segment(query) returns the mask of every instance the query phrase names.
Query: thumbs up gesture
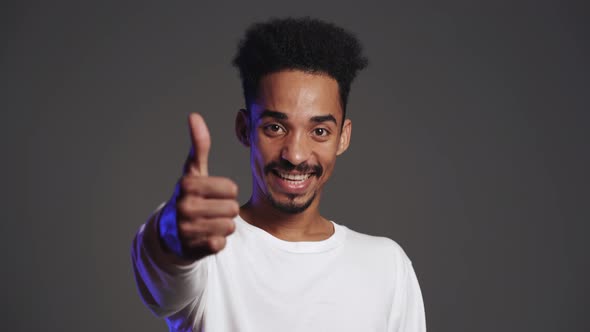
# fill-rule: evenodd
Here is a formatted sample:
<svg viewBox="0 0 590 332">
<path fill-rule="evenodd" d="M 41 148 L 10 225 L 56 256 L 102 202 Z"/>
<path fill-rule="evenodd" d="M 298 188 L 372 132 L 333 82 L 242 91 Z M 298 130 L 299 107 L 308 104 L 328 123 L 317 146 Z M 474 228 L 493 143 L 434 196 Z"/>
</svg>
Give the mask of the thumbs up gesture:
<svg viewBox="0 0 590 332">
<path fill-rule="evenodd" d="M 192 144 L 192 148 L 184 168 L 184 173 L 177 185 L 173 196 L 161 212 L 158 227 L 160 238 L 167 249 L 185 260 L 193 261 L 218 252 L 225 247 L 226 239 L 235 229 L 233 218 L 237 216 L 239 209 L 237 198 L 238 186 L 228 178 L 208 176 L 208 156 L 211 144 L 209 132 L 205 122 L 201 115 L 194 113 L 189 116 L 189 127 Z"/>
</svg>

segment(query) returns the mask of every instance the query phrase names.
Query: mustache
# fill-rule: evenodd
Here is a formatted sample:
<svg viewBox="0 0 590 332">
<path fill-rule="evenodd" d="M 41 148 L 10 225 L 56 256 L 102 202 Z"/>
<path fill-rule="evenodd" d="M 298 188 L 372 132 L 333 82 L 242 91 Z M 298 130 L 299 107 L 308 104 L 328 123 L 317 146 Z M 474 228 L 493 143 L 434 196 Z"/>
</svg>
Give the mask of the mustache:
<svg viewBox="0 0 590 332">
<path fill-rule="evenodd" d="M 264 173 L 267 174 L 274 170 L 280 170 L 286 172 L 295 171 L 302 173 L 314 173 L 314 175 L 318 177 L 322 175 L 323 171 L 323 167 L 320 165 L 310 165 L 306 162 L 297 165 L 293 165 L 293 164 L 286 160 L 282 160 L 278 162 L 276 161 L 271 162 L 264 167 Z"/>
</svg>

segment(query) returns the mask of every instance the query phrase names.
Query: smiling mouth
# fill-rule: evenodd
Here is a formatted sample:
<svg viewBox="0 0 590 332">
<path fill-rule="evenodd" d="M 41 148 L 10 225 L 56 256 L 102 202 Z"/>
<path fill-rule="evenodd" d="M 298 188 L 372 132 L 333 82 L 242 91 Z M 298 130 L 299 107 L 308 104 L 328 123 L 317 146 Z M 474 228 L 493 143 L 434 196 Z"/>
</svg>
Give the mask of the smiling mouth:
<svg viewBox="0 0 590 332">
<path fill-rule="evenodd" d="M 273 170 L 272 172 L 279 177 L 284 180 L 294 184 L 302 183 L 311 177 L 314 173 L 295 174 L 286 172 L 282 172 L 277 170 Z"/>
</svg>

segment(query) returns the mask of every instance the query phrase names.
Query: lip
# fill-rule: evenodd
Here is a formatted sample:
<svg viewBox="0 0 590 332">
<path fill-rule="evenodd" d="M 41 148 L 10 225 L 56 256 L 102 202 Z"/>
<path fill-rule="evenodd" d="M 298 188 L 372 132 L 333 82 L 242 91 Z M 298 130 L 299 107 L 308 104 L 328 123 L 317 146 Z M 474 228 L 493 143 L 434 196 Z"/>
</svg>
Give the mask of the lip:
<svg viewBox="0 0 590 332">
<path fill-rule="evenodd" d="M 269 173 L 272 174 L 272 181 L 277 189 L 281 192 L 288 194 L 300 194 L 305 193 L 312 183 L 315 177 L 315 173 L 307 173 L 311 175 L 307 179 L 299 181 L 291 181 L 283 178 L 279 175 L 277 171 L 274 170 Z M 289 174 L 296 175 L 302 175 L 305 173 L 291 173 Z"/>
</svg>

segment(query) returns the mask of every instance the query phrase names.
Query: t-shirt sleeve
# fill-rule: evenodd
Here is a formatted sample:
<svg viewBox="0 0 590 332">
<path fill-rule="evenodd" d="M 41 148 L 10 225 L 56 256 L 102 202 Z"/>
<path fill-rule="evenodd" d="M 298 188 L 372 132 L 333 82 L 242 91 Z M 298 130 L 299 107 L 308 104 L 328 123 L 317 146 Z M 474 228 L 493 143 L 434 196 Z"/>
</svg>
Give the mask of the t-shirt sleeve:
<svg viewBox="0 0 590 332">
<path fill-rule="evenodd" d="M 423 301 L 421 292 L 417 277 L 410 260 L 404 254 L 403 261 L 402 276 L 401 276 L 391 310 L 388 331 L 391 332 L 426 332 L 425 312 Z"/>
<path fill-rule="evenodd" d="M 133 241 L 131 253 L 134 273 L 138 291 L 144 303 L 157 317 L 167 317 L 170 324 L 178 316 L 191 317 L 193 321 L 198 320 L 202 313 L 203 308 L 202 303 L 207 282 L 207 257 L 199 260 L 189 265 L 181 265 L 174 254 L 165 251 L 160 242 L 157 229 L 157 221 L 163 208 L 163 204 L 156 210 L 145 224 L 141 226 Z"/>
</svg>

